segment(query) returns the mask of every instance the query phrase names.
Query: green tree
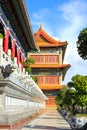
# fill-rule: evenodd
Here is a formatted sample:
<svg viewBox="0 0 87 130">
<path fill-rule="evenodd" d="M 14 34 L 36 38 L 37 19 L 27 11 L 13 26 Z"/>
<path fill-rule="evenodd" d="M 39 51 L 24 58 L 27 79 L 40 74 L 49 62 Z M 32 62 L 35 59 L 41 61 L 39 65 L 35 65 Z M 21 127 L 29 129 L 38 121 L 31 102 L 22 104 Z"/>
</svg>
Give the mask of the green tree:
<svg viewBox="0 0 87 130">
<path fill-rule="evenodd" d="M 36 63 L 34 62 L 36 61 L 32 58 L 27 58 L 26 61 L 23 62 L 23 64 L 25 67 L 25 71 L 29 73 L 30 74 L 31 74 L 31 70 L 32 71 L 29 65 L 32 64 Z"/>
<path fill-rule="evenodd" d="M 38 82 L 38 77 L 34 76 L 32 76 L 32 78 L 37 84 Z"/>
<path fill-rule="evenodd" d="M 86 60 L 87 58 L 87 28 L 85 28 L 81 31 L 80 31 L 77 42 L 76 41 L 77 47 L 77 49 L 78 53 L 82 59 Z"/>
<path fill-rule="evenodd" d="M 23 62 L 23 64 L 25 67 L 31 65 L 29 64 L 34 64 L 35 62 L 36 61 L 32 58 L 27 58 L 26 61 Z"/>
<path fill-rule="evenodd" d="M 77 75 L 73 76 L 72 79 L 73 86 L 76 90 L 76 96 L 75 99 L 78 106 L 79 104 L 82 108 L 83 110 L 83 107 L 87 107 L 87 76 Z"/>
<path fill-rule="evenodd" d="M 74 87 L 74 82 L 72 81 L 70 82 L 68 82 L 67 85 L 69 88 Z"/>
<path fill-rule="evenodd" d="M 75 109 L 76 101 L 76 90 L 72 88 L 70 88 L 66 91 L 65 96 L 64 101 L 63 101 L 67 108 L 73 112 L 74 113 L 75 113 Z"/>
<path fill-rule="evenodd" d="M 29 67 L 25 67 L 25 71 L 29 73 L 27 74 L 31 74 L 31 68 Z"/>
<path fill-rule="evenodd" d="M 2 38 L 3 40 L 4 37 L 2 33 L 0 33 L 0 38 Z"/>
<path fill-rule="evenodd" d="M 72 77 L 72 80 L 74 84 L 74 86 L 76 90 L 79 94 L 87 94 L 87 76 L 77 75 L 76 75 Z"/>
<path fill-rule="evenodd" d="M 59 110 L 60 109 L 64 109 L 65 107 L 64 101 L 65 95 L 66 92 L 68 88 L 66 87 L 68 86 L 64 86 L 63 88 L 59 90 L 58 95 L 57 93 L 56 102 Z"/>
<path fill-rule="evenodd" d="M 67 86 L 69 87 L 64 87 L 64 88 L 60 90 L 57 96 L 57 104 L 58 104 L 60 108 L 66 108 L 70 109 L 73 113 L 74 114 L 75 114 L 77 110 L 76 107 L 77 106 L 81 106 L 83 110 L 83 107 L 85 107 L 86 109 L 87 105 L 87 76 L 83 76 L 78 74 L 78 75 L 73 76 L 71 80 L 73 81 L 69 82 L 68 82 Z"/>
</svg>

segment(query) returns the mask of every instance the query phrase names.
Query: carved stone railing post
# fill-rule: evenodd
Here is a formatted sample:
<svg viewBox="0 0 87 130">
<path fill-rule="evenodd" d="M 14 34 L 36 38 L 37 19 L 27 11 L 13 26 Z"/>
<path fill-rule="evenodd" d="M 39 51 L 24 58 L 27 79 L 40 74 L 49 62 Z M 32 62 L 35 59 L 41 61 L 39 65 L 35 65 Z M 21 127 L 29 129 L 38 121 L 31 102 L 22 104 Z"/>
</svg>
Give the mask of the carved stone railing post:
<svg viewBox="0 0 87 130">
<path fill-rule="evenodd" d="M 8 56 L 8 61 L 11 62 L 11 51 L 12 50 L 8 49 L 8 54 L 7 52 Z"/>
<path fill-rule="evenodd" d="M 5 110 L 5 93 L 4 93 L 0 91 L 0 114 L 2 114 Z"/>
<path fill-rule="evenodd" d="M 14 65 L 13 65 L 16 69 L 18 67 L 17 63 L 17 59 L 18 58 L 14 57 Z"/>
</svg>

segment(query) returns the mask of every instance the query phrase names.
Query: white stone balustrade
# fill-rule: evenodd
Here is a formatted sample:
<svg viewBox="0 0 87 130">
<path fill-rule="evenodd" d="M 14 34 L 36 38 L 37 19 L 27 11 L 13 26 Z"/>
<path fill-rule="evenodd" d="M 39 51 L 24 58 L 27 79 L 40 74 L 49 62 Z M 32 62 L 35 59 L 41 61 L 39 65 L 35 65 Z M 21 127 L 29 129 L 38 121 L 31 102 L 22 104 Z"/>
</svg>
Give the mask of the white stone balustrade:
<svg viewBox="0 0 87 130">
<path fill-rule="evenodd" d="M 13 81 L 21 87 L 26 90 L 30 92 L 31 92 L 33 93 L 31 94 L 36 95 L 41 98 L 46 98 L 42 91 L 40 89 L 37 85 L 31 77 L 30 79 L 30 76 L 25 73 L 24 75 L 24 72 L 20 71 L 18 70 L 20 69 L 16 70 L 10 75 L 9 79 L 12 81 Z M 30 88 L 30 89 L 29 90 L 29 88 Z M 31 91 L 31 90 L 32 90 L 33 91 Z"/>
<path fill-rule="evenodd" d="M 5 107 L 3 106 L 5 105 L 7 107 L 11 108 L 6 110 L 8 111 L 13 111 L 12 107 L 17 107 L 18 110 L 18 107 L 29 107 L 29 109 L 33 109 L 31 110 L 38 108 L 43 108 L 45 107 L 45 103 L 46 97 L 38 86 L 30 76 L 26 71 L 25 73 L 25 69 L 24 67 L 22 71 L 21 66 L 21 64 L 17 65 L 17 59 L 15 56 L 14 61 L 12 61 L 11 56 L 11 52 L 10 48 L 6 54 L 3 50 L 2 43 L 0 40 L 0 65 L 2 68 L 2 66 L 4 67 L 8 65 L 9 64 L 13 67 L 13 71 L 10 75 L 10 76 L 5 79 L 7 79 L 12 82 L 16 84 L 19 87 L 24 90 L 32 96 L 31 98 L 26 100 L 22 99 L 16 97 L 16 98 L 8 96 L 5 96 L 5 98 L 3 98 L 2 103 L 4 103 L 3 99 L 4 101 L 5 99 L 5 104 L 1 106 Z M 35 98 L 42 100 L 41 102 L 37 101 Z M 33 96 L 33 100 L 32 98 Z"/>
<path fill-rule="evenodd" d="M 26 55 L 25 52 L 22 47 L 20 42 L 18 41 L 17 37 L 14 36 L 14 33 L 11 27 L 7 23 L 7 18 L 5 24 L 4 20 L 2 16 L 2 20 L 0 15 L 0 20 L 1 20 L 3 24 L 2 24 L 4 28 L 2 29 L 6 30 L 9 26 L 9 31 L 10 37 L 8 36 L 5 37 L 8 38 L 6 42 L 8 46 L 9 47 L 4 46 L 4 52 L 3 49 L 3 40 L 0 39 L 0 124 L 5 124 L 6 126 L 10 124 L 12 124 L 18 121 L 20 121 L 26 119 L 31 115 L 35 114 L 36 113 L 40 110 L 43 110 L 40 108 L 45 108 L 45 105 L 44 105 L 46 98 L 45 96 L 40 89 L 33 80 L 27 72 L 25 72 L 25 68 L 21 68 L 23 67 L 21 63 L 17 63 L 20 62 L 20 58 L 17 52 L 17 57 L 14 57 L 15 56 L 14 51 L 18 51 L 18 47 L 21 47 L 21 51 L 20 56 L 22 53 Z M 11 53 L 11 49 L 7 49 L 11 46 L 10 44 L 15 40 L 16 40 L 15 45 L 18 45 L 14 47 L 17 49 L 15 50 L 13 45 L 14 44 L 12 44 L 12 54 Z M 11 55 L 15 58 L 13 58 L 12 60 Z M 8 42 L 12 42 L 9 44 Z M 23 60 L 21 56 L 22 62 Z M 25 60 L 25 55 L 24 58 Z M 14 55 L 12 55 L 13 53 Z M 10 40 L 12 41 L 9 41 Z"/>
</svg>

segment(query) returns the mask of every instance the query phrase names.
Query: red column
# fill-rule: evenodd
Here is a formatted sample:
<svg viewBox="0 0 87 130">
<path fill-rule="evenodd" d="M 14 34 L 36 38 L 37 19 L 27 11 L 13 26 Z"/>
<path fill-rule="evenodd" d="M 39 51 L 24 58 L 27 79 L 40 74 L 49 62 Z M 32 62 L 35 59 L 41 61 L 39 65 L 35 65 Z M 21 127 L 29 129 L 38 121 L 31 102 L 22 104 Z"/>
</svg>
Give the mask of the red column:
<svg viewBox="0 0 87 130">
<path fill-rule="evenodd" d="M 17 48 L 17 64 L 21 63 L 20 62 L 20 48 Z"/>
<path fill-rule="evenodd" d="M 12 43 L 11 53 L 11 57 L 14 58 L 15 56 L 15 50 L 16 44 L 16 40 L 13 40 Z"/>
<path fill-rule="evenodd" d="M 24 59 L 24 54 L 22 54 L 21 59 L 22 62 L 24 62 L 25 58 Z"/>
<path fill-rule="evenodd" d="M 5 32 L 4 44 L 3 51 L 6 52 L 8 51 L 9 37 L 9 34 L 10 30 L 8 29 L 6 29 Z"/>
<path fill-rule="evenodd" d="M 23 53 L 21 55 L 21 66 L 22 70 L 24 67 L 23 63 L 26 59 Z"/>
<path fill-rule="evenodd" d="M 26 57 L 24 55 L 24 61 L 26 61 Z"/>
</svg>

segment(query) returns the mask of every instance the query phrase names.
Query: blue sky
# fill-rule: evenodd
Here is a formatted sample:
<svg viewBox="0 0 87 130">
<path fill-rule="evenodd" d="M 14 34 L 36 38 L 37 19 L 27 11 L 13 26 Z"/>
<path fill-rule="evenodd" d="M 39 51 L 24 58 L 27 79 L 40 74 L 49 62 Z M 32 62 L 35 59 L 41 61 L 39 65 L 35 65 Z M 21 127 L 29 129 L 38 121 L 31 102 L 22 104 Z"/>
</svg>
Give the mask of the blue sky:
<svg viewBox="0 0 87 130">
<path fill-rule="evenodd" d="M 32 23 L 33 32 L 36 32 L 39 28 L 41 23 L 43 27 L 43 28 L 49 35 L 58 40 L 65 41 L 66 41 L 69 43 L 67 47 L 66 52 L 64 63 L 67 64 L 71 64 L 71 68 L 67 71 L 63 84 L 67 84 L 75 74 L 87 75 L 87 61 L 84 61 L 78 54 L 76 46 L 77 36 L 78 38 L 79 33 L 83 28 L 87 27 L 87 0 L 34 0 L 36 1 L 29 0 L 25 0 L 26 2 L 27 9 L 30 17 L 31 25 Z"/>
</svg>

